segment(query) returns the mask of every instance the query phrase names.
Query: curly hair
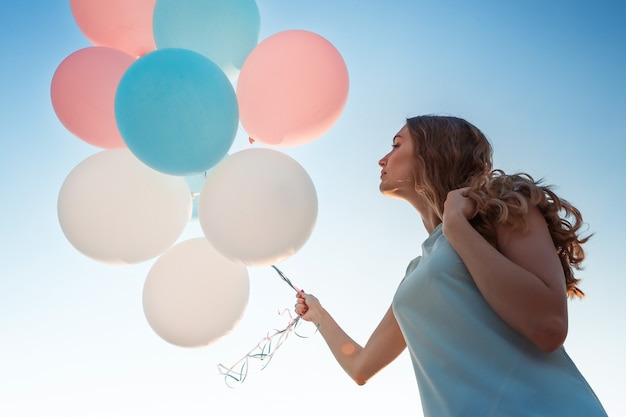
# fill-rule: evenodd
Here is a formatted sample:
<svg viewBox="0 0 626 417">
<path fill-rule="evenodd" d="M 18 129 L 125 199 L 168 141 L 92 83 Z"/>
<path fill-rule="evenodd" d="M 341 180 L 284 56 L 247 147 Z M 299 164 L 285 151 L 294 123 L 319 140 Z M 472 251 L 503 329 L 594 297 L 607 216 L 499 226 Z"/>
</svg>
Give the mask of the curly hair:
<svg viewBox="0 0 626 417">
<path fill-rule="evenodd" d="M 535 181 L 529 174 L 519 173 L 509 175 L 492 167 L 492 147 L 483 133 L 470 123 L 458 117 L 427 115 L 407 119 L 407 125 L 415 144 L 415 156 L 417 160 L 415 176 L 420 179 L 416 186 L 434 210 L 438 217 L 442 220 L 444 203 L 449 191 L 470 186 L 468 197 L 476 202 L 477 214 L 471 221 L 475 229 L 493 246 L 497 248 L 496 227 L 503 224 L 514 229 L 522 229 L 526 226 L 525 219 L 530 207 L 537 207 L 545 219 L 564 272 L 568 296 L 581 298 L 585 295 L 578 287 L 579 279 L 575 277 L 574 270 L 581 270 L 585 254 L 583 246 L 592 235 L 582 236 L 581 231 L 584 225 L 580 211 L 567 201 L 556 195 L 551 186 L 543 185 L 541 180 Z"/>
</svg>

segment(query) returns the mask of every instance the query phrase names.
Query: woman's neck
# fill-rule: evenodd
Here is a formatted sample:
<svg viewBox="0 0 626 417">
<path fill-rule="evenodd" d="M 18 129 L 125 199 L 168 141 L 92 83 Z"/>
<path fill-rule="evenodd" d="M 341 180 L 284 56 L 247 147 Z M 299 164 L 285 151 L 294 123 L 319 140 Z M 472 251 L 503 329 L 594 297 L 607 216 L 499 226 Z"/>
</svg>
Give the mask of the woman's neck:
<svg viewBox="0 0 626 417">
<path fill-rule="evenodd" d="M 423 198 L 417 196 L 414 198 L 406 199 L 417 211 L 420 215 L 422 219 L 423 224 L 428 234 L 432 233 L 435 228 L 442 222 L 440 218 L 427 201 Z"/>
</svg>

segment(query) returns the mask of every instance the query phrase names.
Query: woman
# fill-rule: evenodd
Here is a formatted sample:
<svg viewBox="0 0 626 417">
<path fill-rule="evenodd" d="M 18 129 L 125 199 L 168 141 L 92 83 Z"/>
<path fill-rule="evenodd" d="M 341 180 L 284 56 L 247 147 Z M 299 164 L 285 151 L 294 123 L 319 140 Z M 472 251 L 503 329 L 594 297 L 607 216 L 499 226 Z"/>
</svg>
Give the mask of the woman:
<svg viewBox="0 0 626 417">
<path fill-rule="evenodd" d="M 365 345 L 361 347 L 345 333 L 313 295 L 301 292 L 297 295 L 296 312 L 305 320 L 315 323 L 340 365 L 360 386 L 408 347 L 419 387 L 424 417 L 521 416 L 607 416 L 602 406 L 563 348 L 568 326 L 567 295 L 582 297 L 572 270 L 578 269 L 584 257 L 582 246 L 589 238 L 579 236 L 582 219 L 578 210 L 527 175 L 507 175 L 492 168 L 492 148 L 481 131 L 463 119 L 440 116 L 421 116 L 409 119 L 393 139 L 392 150 L 378 162 L 382 169 L 380 190 L 385 195 L 406 200 L 417 210 L 429 235 L 422 245 L 422 255 L 411 261 L 389 309 Z"/>
</svg>

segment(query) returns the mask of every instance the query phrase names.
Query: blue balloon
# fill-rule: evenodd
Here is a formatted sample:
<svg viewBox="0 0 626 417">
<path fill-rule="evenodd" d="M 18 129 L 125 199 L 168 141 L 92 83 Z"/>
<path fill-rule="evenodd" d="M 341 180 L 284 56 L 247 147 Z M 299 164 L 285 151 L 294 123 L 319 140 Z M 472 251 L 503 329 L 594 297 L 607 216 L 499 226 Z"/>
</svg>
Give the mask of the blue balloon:
<svg viewBox="0 0 626 417">
<path fill-rule="evenodd" d="M 141 57 L 127 69 L 119 83 L 115 99 L 115 117 L 121 136 L 132 153 L 145 164 L 163 173 L 181 176 L 197 174 L 205 171 L 212 167 L 224 157 L 232 145 L 238 128 L 239 114 L 236 96 L 232 84 L 220 68 L 209 59 L 195 52 L 183 49 L 170 48 L 155 51 Z"/>
<path fill-rule="evenodd" d="M 231 80 L 235 78 L 245 59 L 252 50 L 258 43 L 260 28 L 260 15 L 255 0 L 157 0 L 153 16 L 153 33 L 157 48 L 182 48 L 192 50 L 204 55 L 220 66 Z"/>
</svg>

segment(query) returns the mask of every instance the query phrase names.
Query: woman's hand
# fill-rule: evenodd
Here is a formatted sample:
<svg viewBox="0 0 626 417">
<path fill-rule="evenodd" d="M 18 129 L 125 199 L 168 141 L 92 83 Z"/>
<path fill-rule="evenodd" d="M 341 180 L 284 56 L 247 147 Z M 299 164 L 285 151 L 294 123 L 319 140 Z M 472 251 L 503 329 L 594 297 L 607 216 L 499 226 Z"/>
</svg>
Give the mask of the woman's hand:
<svg viewBox="0 0 626 417">
<path fill-rule="evenodd" d="M 296 295 L 295 313 L 302 317 L 304 320 L 313 322 L 317 325 L 320 321 L 320 316 L 323 309 L 319 301 L 314 295 L 308 294 L 301 290 Z"/>
<path fill-rule="evenodd" d="M 444 211 L 443 216 L 445 221 L 446 217 L 451 218 L 451 216 L 457 216 L 456 219 L 461 217 L 467 220 L 471 219 L 477 214 L 477 210 L 475 201 L 466 196 L 470 187 L 465 187 L 458 189 L 449 192 L 444 205 Z"/>
</svg>

